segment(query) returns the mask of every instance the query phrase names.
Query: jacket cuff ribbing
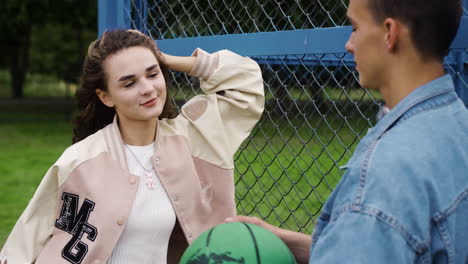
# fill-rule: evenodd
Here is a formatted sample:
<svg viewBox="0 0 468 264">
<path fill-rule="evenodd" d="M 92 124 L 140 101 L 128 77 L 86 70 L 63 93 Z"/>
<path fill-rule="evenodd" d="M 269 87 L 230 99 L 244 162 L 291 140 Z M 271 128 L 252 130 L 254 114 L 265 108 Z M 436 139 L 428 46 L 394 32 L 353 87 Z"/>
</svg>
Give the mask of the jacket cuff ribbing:
<svg viewBox="0 0 468 264">
<path fill-rule="evenodd" d="M 189 75 L 196 77 L 203 78 L 204 80 L 208 80 L 213 74 L 218 66 L 219 57 L 217 53 L 211 54 L 199 48 L 197 48 L 192 54 L 192 56 L 198 57 L 197 58 L 196 62 L 191 71 Z"/>
</svg>

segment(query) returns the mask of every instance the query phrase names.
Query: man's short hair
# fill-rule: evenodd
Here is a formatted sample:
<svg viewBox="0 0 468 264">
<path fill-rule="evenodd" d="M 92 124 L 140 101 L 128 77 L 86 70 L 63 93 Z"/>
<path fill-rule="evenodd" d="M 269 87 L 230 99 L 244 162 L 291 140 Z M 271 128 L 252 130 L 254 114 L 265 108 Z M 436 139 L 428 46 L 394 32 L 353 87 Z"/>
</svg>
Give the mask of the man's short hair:
<svg viewBox="0 0 468 264">
<path fill-rule="evenodd" d="M 462 13 L 462 0 L 449 0 L 445 1 L 441 0 L 368 0 L 369 8 L 377 23 L 383 22 L 387 18 L 391 18 L 398 19 L 409 27 L 411 38 L 415 46 L 419 51 L 423 58 L 442 60 L 448 53 L 450 45 L 456 35 L 459 25 Z"/>
</svg>

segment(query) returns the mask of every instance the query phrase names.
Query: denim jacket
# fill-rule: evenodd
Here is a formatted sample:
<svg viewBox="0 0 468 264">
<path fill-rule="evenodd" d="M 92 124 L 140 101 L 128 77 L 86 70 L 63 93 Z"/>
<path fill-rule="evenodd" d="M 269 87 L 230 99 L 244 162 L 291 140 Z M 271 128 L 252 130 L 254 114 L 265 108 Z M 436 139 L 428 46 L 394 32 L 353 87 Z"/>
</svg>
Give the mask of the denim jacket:
<svg viewBox="0 0 468 264">
<path fill-rule="evenodd" d="M 376 124 L 358 145 L 352 158 L 342 169 L 346 169 L 344 176 L 328 200 L 317 222 L 313 236 L 310 259 L 311 263 L 468 263 L 468 112 L 461 100 L 456 95 L 451 77 L 446 75 L 420 87 L 406 97 Z"/>
</svg>

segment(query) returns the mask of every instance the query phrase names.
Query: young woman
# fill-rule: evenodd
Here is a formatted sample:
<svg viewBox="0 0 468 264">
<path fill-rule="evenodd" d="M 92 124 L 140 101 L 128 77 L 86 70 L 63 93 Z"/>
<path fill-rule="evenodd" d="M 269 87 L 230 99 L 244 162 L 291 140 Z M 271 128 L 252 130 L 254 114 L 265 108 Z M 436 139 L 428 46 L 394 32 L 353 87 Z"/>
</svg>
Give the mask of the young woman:
<svg viewBox="0 0 468 264">
<path fill-rule="evenodd" d="M 0 255 L 7 258 L 10 263 L 177 263 L 184 249 L 202 232 L 236 214 L 234 198 L 233 155 L 261 116 L 264 103 L 263 83 L 260 69 L 254 61 L 225 50 L 209 54 L 198 48 L 190 58 L 171 56 L 158 51 L 153 40 L 139 32 L 118 30 L 106 33 L 90 46 L 84 65 L 81 85 L 77 92 L 78 114 L 75 123 L 73 143 L 48 171 L 37 191 L 11 233 Z M 203 95 L 195 96 L 181 108 L 181 112 L 178 116 L 170 98 L 168 86 L 169 78 L 168 69 L 184 72 L 199 78 Z"/>
</svg>

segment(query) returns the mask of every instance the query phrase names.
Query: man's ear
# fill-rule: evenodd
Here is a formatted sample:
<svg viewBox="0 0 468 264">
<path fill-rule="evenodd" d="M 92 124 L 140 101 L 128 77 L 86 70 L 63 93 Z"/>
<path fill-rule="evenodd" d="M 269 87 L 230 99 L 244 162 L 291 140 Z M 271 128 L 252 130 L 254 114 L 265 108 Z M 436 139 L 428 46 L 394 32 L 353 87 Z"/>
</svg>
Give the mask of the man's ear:
<svg viewBox="0 0 468 264">
<path fill-rule="evenodd" d="M 398 47 L 398 43 L 400 39 L 400 34 L 401 34 L 400 30 L 401 24 L 396 20 L 392 18 L 386 18 L 384 22 L 385 32 L 386 30 L 385 41 L 388 52 L 394 52 Z"/>
<path fill-rule="evenodd" d="M 100 89 L 96 89 L 96 93 L 99 98 L 103 104 L 109 107 L 114 107 L 114 103 L 112 101 L 110 96 L 107 92 Z"/>
</svg>

